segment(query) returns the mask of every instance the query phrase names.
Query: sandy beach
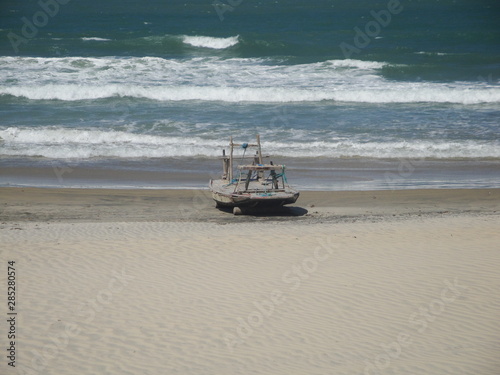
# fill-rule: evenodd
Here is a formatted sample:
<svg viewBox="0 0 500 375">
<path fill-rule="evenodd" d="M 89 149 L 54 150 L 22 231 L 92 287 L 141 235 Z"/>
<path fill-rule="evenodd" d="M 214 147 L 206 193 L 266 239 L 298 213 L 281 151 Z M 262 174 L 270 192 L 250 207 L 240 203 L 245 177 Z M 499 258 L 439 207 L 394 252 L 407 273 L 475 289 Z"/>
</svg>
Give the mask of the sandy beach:
<svg viewBox="0 0 500 375">
<path fill-rule="evenodd" d="M 7 295 L 7 262 L 12 261 L 17 281 L 14 358 L 1 357 L 1 373 L 40 374 L 319 374 L 436 374 L 498 374 L 500 341 L 500 231 L 500 189 L 331 192 L 303 192 L 295 206 L 278 215 L 236 216 L 216 209 L 206 190 L 126 190 L 0 188 L 0 226 L 3 300 L 1 304 L 0 343 L 5 354 L 10 347 Z"/>
<path fill-rule="evenodd" d="M 2 2 L 0 36 L 0 375 L 500 375 L 500 1 L 367 0 L 347 1 L 154 0 L 150 1 L 10 0 Z M 244 190 L 264 204 L 301 193 L 297 201 L 277 211 L 217 209 L 208 186 Z"/>
</svg>

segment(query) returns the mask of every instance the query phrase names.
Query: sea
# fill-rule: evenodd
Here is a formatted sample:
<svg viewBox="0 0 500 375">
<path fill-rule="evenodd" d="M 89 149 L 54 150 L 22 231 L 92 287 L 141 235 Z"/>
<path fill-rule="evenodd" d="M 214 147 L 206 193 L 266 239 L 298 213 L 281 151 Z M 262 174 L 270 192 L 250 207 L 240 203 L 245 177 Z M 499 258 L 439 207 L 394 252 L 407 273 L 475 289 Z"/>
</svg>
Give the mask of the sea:
<svg viewBox="0 0 500 375">
<path fill-rule="evenodd" d="M 111 188 L 202 188 L 222 173 L 221 154 L 232 136 L 236 142 L 253 143 L 260 134 L 264 154 L 271 155 L 274 163 L 285 164 L 288 181 L 301 190 L 371 190 L 437 188 L 500 188 L 500 2 L 496 0 L 270 0 L 266 1 L 246 0 L 38 0 L 2 0 L 0 7 L 0 186 Z M 238 159 L 244 150 L 235 150 Z"/>
</svg>

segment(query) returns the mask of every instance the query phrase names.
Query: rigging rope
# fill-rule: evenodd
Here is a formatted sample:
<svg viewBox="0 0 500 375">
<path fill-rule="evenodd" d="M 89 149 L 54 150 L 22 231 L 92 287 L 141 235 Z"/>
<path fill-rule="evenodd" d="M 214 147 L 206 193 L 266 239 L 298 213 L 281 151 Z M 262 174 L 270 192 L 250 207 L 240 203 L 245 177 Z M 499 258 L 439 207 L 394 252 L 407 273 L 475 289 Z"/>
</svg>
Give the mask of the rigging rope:
<svg viewBox="0 0 500 375">
<path fill-rule="evenodd" d="M 243 143 L 241 146 L 244 150 L 243 154 L 240 161 L 240 165 L 243 163 L 246 151 L 248 147 L 248 143 Z M 242 173 L 240 169 L 239 171 L 239 176 L 236 182 L 236 184 L 235 188 L 233 192 L 234 192 L 237 190 L 238 186 L 241 181 Z M 232 184 L 234 180 L 234 178 L 229 185 L 228 183 L 228 186 Z M 248 172 L 251 173 L 251 171 Z"/>
</svg>

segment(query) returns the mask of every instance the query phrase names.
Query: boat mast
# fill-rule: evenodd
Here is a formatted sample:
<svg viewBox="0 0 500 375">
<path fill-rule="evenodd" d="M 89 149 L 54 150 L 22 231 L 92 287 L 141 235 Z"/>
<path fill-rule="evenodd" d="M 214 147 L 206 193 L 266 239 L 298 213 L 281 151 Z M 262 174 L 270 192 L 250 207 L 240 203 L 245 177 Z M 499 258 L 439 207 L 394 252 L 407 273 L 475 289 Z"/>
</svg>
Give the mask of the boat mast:
<svg viewBox="0 0 500 375">
<path fill-rule="evenodd" d="M 260 135 L 257 134 L 256 136 L 258 149 L 258 154 L 259 164 L 263 164 L 263 160 L 262 156 L 260 140 Z"/>
<path fill-rule="evenodd" d="M 228 173 L 229 161 L 227 157 L 226 156 L 226 152 L 224 148 L 222 151 L 223 173 L 222 178 L 223 179 L 227 179 L 228 177 Z"/>
<path fill-rule="evenodd" d="M 233 138 L 234 137 L 230 136 L 230 149 L 229 168 L 229 179 L 227 179 L 231 182 L 233 179 L 233 149 L 234 145 L 233 144 Z"/>
<path fill-rule="evenodd" d="M 262 165 L 263 163 L 263 159 L 261 149 L 260 136 L 258 133 L 256 136 L 258 151 L 258 164 Z M 259 171 L 258 174 L 258 178 L 261 180 L 263 180 L 264 176 L 264 172 L 263 171 Z"/>
</svg>

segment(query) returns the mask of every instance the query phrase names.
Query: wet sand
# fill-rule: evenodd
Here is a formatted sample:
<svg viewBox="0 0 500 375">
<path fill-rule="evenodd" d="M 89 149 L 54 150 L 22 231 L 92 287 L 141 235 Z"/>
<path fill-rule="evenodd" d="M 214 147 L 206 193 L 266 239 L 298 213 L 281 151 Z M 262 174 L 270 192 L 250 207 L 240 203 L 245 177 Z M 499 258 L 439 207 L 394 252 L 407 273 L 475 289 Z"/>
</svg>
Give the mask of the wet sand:
<svg viewBox="0 0 500 375">
<path fill-rule="evenodd" d="M 299 200 L 286 211 L 275 215 L 265 215 L 236 217 L 216 208 L 208 190 L 79 189 L 9 188 L 0 188 L 0 221 L 49 221 L 91 222 L 142 221 L 206 221 L 221 222 L 262 221 L 285 220 L 291 222 L 342 221 L 348 218 L 366 220 L 371 218 L 388 219 L 395 217 L 427 215 L 494 214 L 500 211 L 500 189 L 412 190 L 366 191 L 340 191 L 336 192 L 316 191 L 302 191 Z"/>
</svg>

